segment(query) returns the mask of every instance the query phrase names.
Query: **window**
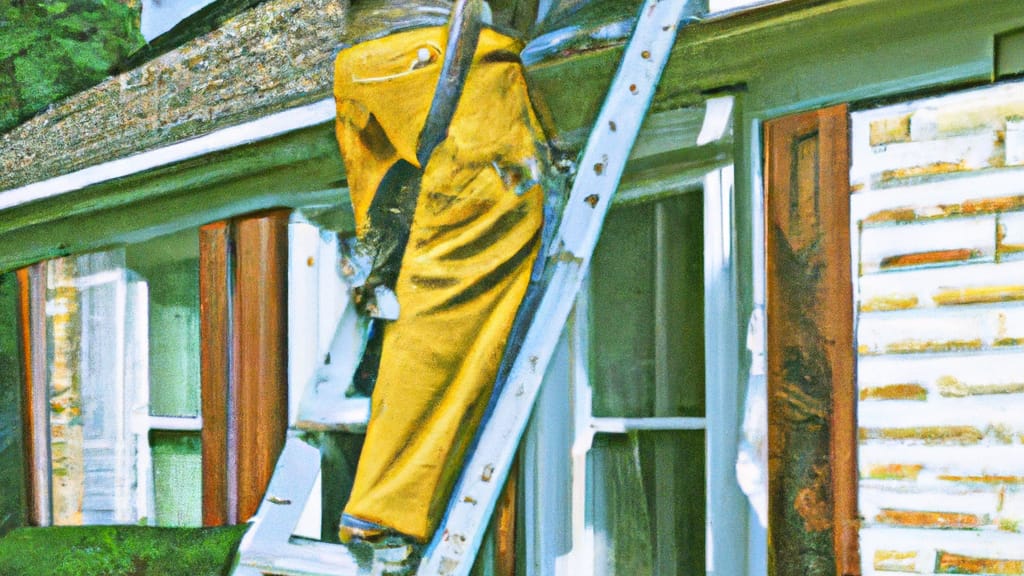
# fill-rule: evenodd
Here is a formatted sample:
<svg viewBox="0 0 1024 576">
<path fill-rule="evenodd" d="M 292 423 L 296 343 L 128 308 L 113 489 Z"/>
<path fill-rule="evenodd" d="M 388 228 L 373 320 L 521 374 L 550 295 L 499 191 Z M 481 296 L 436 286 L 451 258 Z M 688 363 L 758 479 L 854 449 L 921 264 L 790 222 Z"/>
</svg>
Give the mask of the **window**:
<svg viewBox="0 0 1024 576">
<path fill-rule="evenodd" d="M 33 441 L 37 454 L 45 454 L 46 475 L 36 492 L 49 503 L 45 522 L 57 525 L 136 523 L 159 525 L 199 525 L 201 521 L 199 433 L 202 426 L 199 410 L 199 354 L 198 241 L 194 230 L 121 248 L 54 259 L 32 268 L 42 292 L 32 296 L 41 300 L 45 321 L 35 323 L 44 333 L 34 335 L 30 354 L 44 354 L 45 369 L 32 392 L 45 398 L 45 414 L 35 414 L 43 424 Z"/>
<path fill-rule="evenodd" d="M 743 496 L 728 482 L 735 459 L 735 408 L 725 411 L 723 399 L 736 403 L 735 391 L 719 385 L 728 358 L 705 362 L 731 314 L 705 316 L 733 305 L 729 298 L 710 299 L 728 283 L 720 266 L 728 260 L 732 187 L 731 168 L 722 168 L 685 186 L 644 195 L 627 190 L 609 213 L 590 267 L 589 279 L 549 369 L 521 451 L 523 494 L 523 567 L 526 574 L 618 575 L 743 574 L 746 533 Z"/>
<path fill-rule="evenodd" d="M 21 300 L 14 343 L 25 369 L 3 382 L 3 390 L 24 390 L 21 406 L 24 438 L 25 490 L 30 525 L 138 523 L 160 526 L 218 525 L 243 521 L 255 512 L 283 441 L 287 417 L 285 316 L 286 312 L 287 210 L 245 216 L 97 252 L 71 255 L 38 263 L 17 273 Z M 4 436 L 15 447 L 18 436 Z M 5 339 L 0 353 L 10 353 Z"/>
</svg>

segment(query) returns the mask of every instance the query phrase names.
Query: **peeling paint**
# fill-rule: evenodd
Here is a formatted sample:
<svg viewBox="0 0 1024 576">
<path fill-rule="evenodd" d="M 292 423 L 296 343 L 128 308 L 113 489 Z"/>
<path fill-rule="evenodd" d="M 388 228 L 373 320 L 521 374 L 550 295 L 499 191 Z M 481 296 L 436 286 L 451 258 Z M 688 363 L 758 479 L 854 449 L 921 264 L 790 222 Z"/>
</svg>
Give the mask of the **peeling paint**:
<svg viewBox="0 0 1024 576">
<path fill-rule="evenodd" d="M 881 571 L 898 571 L 912 572 L 916 571 L 916 565 L 918 554 L 916 551 L 903 551 L 877 550 L 874 556 L 874 569 Z"/>
<path fill-rule="evenodd" d="M 912 294 L 898 294 L 896 295 L 877 296 L 861 303 L 859 308 L 861 312 L 873 312 L 903 310 L 911 309 L 915 307 L 919 304 L 919 300 L 917 296 Z"/>
<path fill-rule="evenodd" d="M 947 375 L 939 378 L 936 383 L 942 396 L 952 398 L 987 395 L 1024 393 L 1024 382 L 1018 382 L 986 384 L 970 384 L 963 382 L 952 376 Z"/>
<path fill-rule="evenodd" d="M 923 401 L 927 400 L 928 391 L 925 387 L 917 383 L 908 383 L 904 384 L 894 384 L 879 386 L 861 388 L 860 393 L 860 400 L 906 400 Z"/>
<path fill-rule="evenodd" d="M 911 527 L 925 527 L 945 529 L 977 529 L 987 523 L 985 519 L 974 514 L 951 512 L 942 512 L 907 510 L 884 509 L 876 516 L 875 521 L 887 525 Z"/>
<path fill-rule="evenodd" d="M 977 428 L 970 426 L 935 426 L 931 427 L 885 428 L 859 428 L 858 433 L 860 441 L 879 440 L 907 442 L 916 441 L 931 445 L 943 444 L 962 445 L 978 444 L 985 439 L 985 433 Z"/>
<path fill-rule="evenodd" d="M 946 306 L 1011 302 L 1024 300 L 1024 285 L 1010 285 L 1008 286 L 981 286 L 953 289 L 942 289 L 933 296 L 933 300 L 937 305 Z"/>
<path fill-rule="evenodd" d="M 948 552 L 940 551 L 937 556 L 936 565 L 936 574 L 977 574 L 1000 575 L 1019 575 L 1024 574 L 1024 560 L 1010 560 L 990 558 L 965 556 Z"/>
<path fill-rule="evenodd" d="M 953 249 L 949 250 L 939 250 L 891 256 L 884 258 L 879 266 L 883 269 L 890 269 L 925 265 L 963 262 L 981 256 L 981 251 L 970 249 Z"/>
<path fill-rule="evenodd" d="M 917 480 L 924 465 L 919 464 L 886 464 L 884 465 L 874 465 L 869 467 L 866 476 L 867 479 L 889 480 Z"/>
</svg>

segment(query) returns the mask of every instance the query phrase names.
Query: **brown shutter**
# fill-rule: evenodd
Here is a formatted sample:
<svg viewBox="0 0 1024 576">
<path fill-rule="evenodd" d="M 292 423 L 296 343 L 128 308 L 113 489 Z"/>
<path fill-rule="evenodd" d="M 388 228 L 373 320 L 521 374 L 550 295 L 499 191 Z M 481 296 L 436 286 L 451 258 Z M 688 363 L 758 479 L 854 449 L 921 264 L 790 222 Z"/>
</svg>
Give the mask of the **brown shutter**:
<svg viewBox="0 0 1024 576">
<path fill-rule="evenodd" d="M 857 475 L 852 293 L 850 257 L 848 112 L 845 105 L 770 120 L 764 125 L 765 146 L 769 431 L 769 525 L 772 572 L 775 576 L 860 575 L 857 541 Z"/>
<path fill-rule="evenodd" d="M 203 423 L 203 471 L 204 525 L 244 522 L 257 511 L 283 445 L 287 427 L 287 238 L 288 210 L 278 210 L 207 225 L 200 230 L 200 265 Z"/>
<path fill-rule="evenodd" d="M 238 403 L 235 414 L 238 428 L 238 508 L 239 520 L 245 521 L 257 511 L 285 441 L 288 415 L 287 378 L 287 230 L 289 211 L 281 210 L 238 219 L 235 223 L 236 267 L 235 271 L 234 312 L 235 371 Z"/>
<path fill-rule="evenodd" d="M 200 227 L 200 277 L 201 387 L 203 486 L 203 525 L 216 526 L 238 523 L 236 490 L 237 466 L 228 457 L 237 453 L 237 444 L 228 440 L 236 435 L 229 431 L 230 422 L 229 413 L 231 385 L 231 325 L 230 288 L 231 262 L 230 225 L 223 221 Z"/>
</svg>

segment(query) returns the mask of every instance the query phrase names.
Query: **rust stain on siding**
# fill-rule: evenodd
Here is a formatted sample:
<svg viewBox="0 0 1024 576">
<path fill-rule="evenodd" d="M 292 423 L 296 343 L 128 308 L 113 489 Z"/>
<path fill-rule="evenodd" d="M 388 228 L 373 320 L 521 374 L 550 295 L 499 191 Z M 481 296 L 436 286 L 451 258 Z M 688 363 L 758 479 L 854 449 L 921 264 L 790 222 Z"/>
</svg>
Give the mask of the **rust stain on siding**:
<svg viewBox="0 0 1024 576">
<path fill-rule="evenodd" d="M 875 297 L 861 303 L 859 308 L 861 312 L 894 311 L 911 309 L 915 307 L 919 304 L 919 298 L 915 295 L 907 295 L 895 294 L 893 295 L 881 296 Z"/>
<path fill-rule="evenodd" d="M 860 392 L 860 400 L 906 400 L 923 401 L 927 399 L 928 390 L 920 384 L 916 383 L 900 383 L 866 388 L 862 388 Z"/>
<path fill-rule="evenodd" d="M 947 375 L 939 378 L 936 382 L 938 386 L 940 393 L 943 397 L 954 398 L 973 396 L 1024 393 L 1024 382 L 1016 383 L 981 384 L 968 384 L 952 376 Z"/>
<path fill-rule="evenodd" d="M 936 563 L 936 572 L 940 574 L 979 574 L 1002 575 L 1024 575 L 1024 560 L 1010 560 L 964 556 L 943 551 L 938 551 Z"/>
<path fill-rule="evenodd" d="M 878 480 L 916 480 L 924 465 L 917 464 L 885 464 L 869 466 L 866 478 Z"/>
<path fill-rule="evenodd" d="M 949 444 L 960 445 L 970 445 L 980 443 L 985 437 L 985 433 L 977 428 L 969 426 L 931 426 L 929 427 L 886 428 L 859 428 L 858 433 L 861 442 L 873 440 L 896 441 L 919 441 L 929 445 Z"/>
<path fill-rule="evenodd" d="M 889 509 L 882 509 L 875 519 L 878 523 L 895 526 L 927 528 L 954 529 L 977 529 L 986 524 L 985 519 L 975 514 L 951 512 L 943 512 Z"/>
<path fill-rule="evenodd" d="M 884 571 L 907 572 L 912 572 L 916 571 L 916 564 L 918 553 L 913 551 L 876 550 L 873 563 L 875 570 Z"/>
<path fill-rule="evenodd" d="M 883 259 L 880 264 L 881 269 L 901 268 L 915 266 L 956 262 L 962 262 L 981 256 L 981 251 L 973 249 L 947 249 L 890 256 Z"/>
<path fill-rule="evenodd" d="M 1003 338 L 998 338 L 992 343 L 996 347 L 1009 347 L 1024 346 L 1024 337 L 1001 337 Z"/>
<path fill-rule="evenodd" d="M 991 286 L 960 288 L 943 288 L 933 296 L 933 301 L 940 306 L 948 306 L 978 304 L 999 303 L 1018 301 L 1024 300 L 1024 285 L 1006 285 L 1004 286 Z"/>
</svg>

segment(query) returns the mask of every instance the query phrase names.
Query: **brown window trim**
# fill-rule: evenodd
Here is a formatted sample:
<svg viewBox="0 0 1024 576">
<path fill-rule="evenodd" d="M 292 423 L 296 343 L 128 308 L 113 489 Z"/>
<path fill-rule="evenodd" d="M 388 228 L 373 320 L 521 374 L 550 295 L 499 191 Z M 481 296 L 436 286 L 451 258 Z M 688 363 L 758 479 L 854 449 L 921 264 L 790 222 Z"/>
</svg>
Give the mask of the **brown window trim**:
<svg viewBox="0 0 1024 576">
<path fill-rule="evenodd" d="M 47 526 L 52 524 L 52 513 L 50 479 L 50 453 L 48 393 L 47 389 L 45 293 L 46 287 L 46 263 L 39 263 L 17 271 L 19 287 L 19 316 L 23 365 L 23 378 L 22 421 L 24 445 L 25 478 L 28 524 L 34 526 Z"/>
</svg>

